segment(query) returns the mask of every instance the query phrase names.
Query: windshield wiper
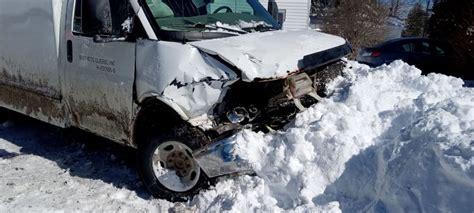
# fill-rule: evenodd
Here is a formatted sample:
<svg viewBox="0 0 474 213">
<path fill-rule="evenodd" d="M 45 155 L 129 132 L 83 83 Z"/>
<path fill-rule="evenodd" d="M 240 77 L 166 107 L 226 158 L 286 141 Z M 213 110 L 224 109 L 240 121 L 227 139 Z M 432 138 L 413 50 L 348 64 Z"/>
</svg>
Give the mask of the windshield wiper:
<svg viewBox="0 0 474 213">
<path fill-rule="evenodd" d="M 258 31 L 259 32 L 263 32 L 276 30 L 272 26 L 265 24 L 258 24 L 256 25 L 251 27 L 241 28 L 247 31 L 254 30 Z"/>
<path fill-rule="evenodd" d="M 245 34 L 249 33 L 247 31 L 233 28 L 220 25 L 214 24 L 215 25 L 210 25 L 199 23 L 197 23 L 193 25 L 195 28 L 201 28 L 213 30 L 223 29 L 224 30 L 241 34 Z"/>
</svg>

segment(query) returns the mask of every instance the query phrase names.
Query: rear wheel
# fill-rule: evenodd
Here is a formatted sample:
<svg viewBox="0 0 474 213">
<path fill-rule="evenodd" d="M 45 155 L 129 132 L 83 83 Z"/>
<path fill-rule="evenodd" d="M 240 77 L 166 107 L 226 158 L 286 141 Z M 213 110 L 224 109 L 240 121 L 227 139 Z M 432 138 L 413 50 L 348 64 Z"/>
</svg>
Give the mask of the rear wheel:
<svg viewBox="0 0 474 213">
<path fill-rule="evenodd" d="M 146 187 L 154 197 L 168 200 L 173 202 L 189 200 L 192 196 L 198 193 L 202 189 L 209 187 L 209 182 L 208 178 L 192 155 L 193 151 L 207 144 L 207 139 L 201 132 L 194 128 L 184 125 L 172 129 L 162 134 L 153 135 L 144 143 L 139 146 L 138 165 L 139 171 L 143 182 Z"/>
</svg>

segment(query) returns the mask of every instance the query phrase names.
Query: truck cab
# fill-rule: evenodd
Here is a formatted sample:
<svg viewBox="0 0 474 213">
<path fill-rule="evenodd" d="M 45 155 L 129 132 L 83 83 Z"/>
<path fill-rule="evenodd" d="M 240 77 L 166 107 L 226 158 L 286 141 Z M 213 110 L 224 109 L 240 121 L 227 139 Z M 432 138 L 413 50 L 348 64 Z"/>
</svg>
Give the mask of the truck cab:
<svg viewBox="0 0 474 213">
<path fill-rule="evenodd" d="M 340 75 L 344 65 L 341 59 L 351 51 L 350 45 L 340 37 L 309 30 L 295 31 L 281 31 L 279 25 L 257 0 L 5 0 L 0 7 L 0 106 L 64 128 L 75 127 L 138 149 L 138 169 L 145 187 L 156 197 L 175 201 L 186 200 L 206 186 L 209 178 L 252 171 L 248 164 L 232 154 L 232 135 L 241 130 L 269 131 L 282 128 L 300 111 L 320 100 L 326 82 Z"/>
</svg>

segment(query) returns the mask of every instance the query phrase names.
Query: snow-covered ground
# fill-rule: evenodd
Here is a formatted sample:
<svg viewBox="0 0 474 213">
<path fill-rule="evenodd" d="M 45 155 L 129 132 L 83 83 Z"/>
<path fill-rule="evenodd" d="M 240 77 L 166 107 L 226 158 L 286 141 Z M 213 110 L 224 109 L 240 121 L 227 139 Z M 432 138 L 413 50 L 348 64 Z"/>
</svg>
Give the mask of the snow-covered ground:
<svg viewBox="0 0 474 213">
<path fill-rule="evenodd" d="M 181 211 L 240 212 L 262 211 L 331 212 L 347 211 L 400 212 L 474 212 L 474 101 L 474 89 L 465 87 L 463 80 L 435 74 L 421 76 L 419 70 L 398 61 L 388 65 L 373 69 L 351 62 L 344 78 L 339 78 L 331 84 L 329 90 L 332 94 L 329 98 L 299 114 L 293 123 L 285 130 L 266 135 L 245 130 L 235 136 L 240 148 L 235 151 L 252 163 L 257 175 L 223 178 L 212 188 L 197 195 L 192 201 L 182 204 L 153 199 L 140 185 L 134 166 L 134 151 L 92 136 L 62 130 L 28 119 L 14 119 L 0 126 L 0 212 L 40 212 L 62 210 L 84 211 L 155 212 Z"/>
</svg>

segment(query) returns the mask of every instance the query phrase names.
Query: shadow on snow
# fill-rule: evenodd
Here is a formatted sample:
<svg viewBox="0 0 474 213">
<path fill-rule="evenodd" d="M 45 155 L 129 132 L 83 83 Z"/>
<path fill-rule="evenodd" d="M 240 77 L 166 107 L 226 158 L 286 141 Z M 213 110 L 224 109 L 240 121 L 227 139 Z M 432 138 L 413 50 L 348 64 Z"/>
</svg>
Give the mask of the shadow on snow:
<svg viewBox="0 0 474 213">
<path fill-rule="evenodd" d="M 80 130 L 74 129 L 64 129 L 53 126 L 21 115 L 15 114 L 10 121 L 14 124 L 5 128 L 0 128 L 0 138 L 21 147 L 20 154 L 7 152 L 6 150 L 0 149 L 0 159 L 10 159 L 20 155 L 30 154 L 42 157 L 55 162 L 61 168 L 68 171 L 71 176 L 75 176 L 83 178 L 98 180 L 111 184 L 118 188 L 125 188 L 136 192 L 138 196 L 148 200 L 151 196 L 142 186 L 135 167 L 135 160 L 136 152 L 133 148 L 125 147 L 103 138 L 98 137 Z"/>
</svg>

